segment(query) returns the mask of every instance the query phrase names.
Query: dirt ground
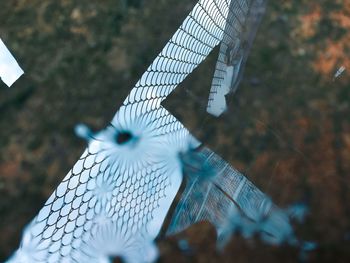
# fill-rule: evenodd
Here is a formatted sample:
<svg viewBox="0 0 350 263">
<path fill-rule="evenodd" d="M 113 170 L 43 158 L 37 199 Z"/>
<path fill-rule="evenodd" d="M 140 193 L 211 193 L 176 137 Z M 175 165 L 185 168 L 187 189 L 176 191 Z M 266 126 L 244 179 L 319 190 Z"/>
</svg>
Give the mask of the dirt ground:
<svg viewBox="0 0 350 263">
<path fill-rule="evenodd" d="M 308 262 L 350 262 L 350 73 L 350 0 L 271 0 L 249 58 L 243 80 L 237 93 L 229 98 L 229 111 L 217 120 L 206 115 L 205 106 L 214 69 L 217 50 L 167 99 L 165 106 L 176 116 L 201 140 L 242 172 L 282 208 L 301 200 L 310 206 L 310 212 L 303 225 L 294 225 L 299 238 L 317 242 L 319 247 L 308 255 Z M 0 36 L 15 55 L 26 73 L 10 90 L 0 82 L 0 262 L 4 261 L 18 245 L 22 229 L 35 215 L 48 197 L 79 157 L 86 145 L 73 134 L 76 123 L 84 123 L 97 130 L 106 126 L 130 90 L 194 5 L 195 1 L 161 0 L 103 0 L 11 0 L 2 1 L 0 11 Z M 207 223 L 200 223 L 173 238 L 158 238 L 161 254 L 159 262 L 300 262 L 299 252 L 294 248 L 286 246 L 275 247 L 266 245 L 257 240 L 246 240 L 235 236 L 223 253 L 215 252 L 215 229 Z M 185 237 L 189 239 L 190 250 L 183 252 L 177 242 Z M 339 78 L 334 79 L 334 74 L 341 65 L 347 69 Z"/>
</svg>

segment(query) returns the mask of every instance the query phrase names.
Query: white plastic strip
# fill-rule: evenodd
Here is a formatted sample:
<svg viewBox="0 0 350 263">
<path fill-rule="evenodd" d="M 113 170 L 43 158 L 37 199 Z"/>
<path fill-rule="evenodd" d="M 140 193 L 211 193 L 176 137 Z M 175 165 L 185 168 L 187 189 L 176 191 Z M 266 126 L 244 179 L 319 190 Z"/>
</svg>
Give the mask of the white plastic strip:
<svg viewBox="0 0 350 263">
<path fill-rule="evenodd" d="M 21 76 L 24 72 L 18 64 L 17 62 L 5 45 L 1 39 L 0 40 L 0 76 L 3 82 L 9 87 Z"/>
</svg>

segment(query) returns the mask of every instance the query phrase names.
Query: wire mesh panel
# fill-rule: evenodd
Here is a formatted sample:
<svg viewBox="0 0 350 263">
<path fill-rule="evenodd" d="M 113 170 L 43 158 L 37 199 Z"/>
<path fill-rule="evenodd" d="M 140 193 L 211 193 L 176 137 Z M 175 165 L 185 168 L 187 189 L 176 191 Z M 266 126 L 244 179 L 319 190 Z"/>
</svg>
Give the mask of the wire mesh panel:
<svg viewBox="0 0 350 263">
<path fill-rule="evenodd" d="M 229 12 L 226 22 L 223 38 L 220 47 L 220 51 L 213 79 L 207 108 L 207 112 L 217 117 L 226 110 L 226 101 L 225 96 L 231 92 L 235 92 L 241 80 L 245 64 L 261 19 L 265 9 L 265 0 L 249 0 L 247 1 L 231 1 Z"/>
<path fill-rule="evenodd" d="M 182 182 L 182 171 L 186 163 L 178 156 L 201 144 L 191 136 L 188 131 L 174 116 L 161 106 L 161 102 L 196 68 L 223 39 L 228 47 L 232 29 L 240 26 L 249 9 L 251 1 L 201 0 L 195 6 L 183 23 L 136 84 L 113 119 L 110 126 L 95 134 L 88 131 L 80 132 L 89 142 L 88 147 L 77 162 L 45 204 L 39 213 L 25 230 L 21 245 L 9 262 L 108 262 L 112 256 L 120 256 L 127 262 L 153 262 L 157 256 L 157 251 L 153 243 L 154 238 L 158 235 L 166 215 Z M 232 172 L 226 177 L 232 179 L 224 192 L 235 192 L 235 178 L 245 178 Z M 219 195 L 227 202 L 233 204 L 230 195 Z M 255 209 L 250 200 L 245 201 L 241 195 L 243 207 L 246 203 Z M 211 206 L 212 211 L 206 212 L 215 214 L 217 208 Z M 202 201 L 192 200 L 198 206 Z M 224 59 L 221 53 L 218 64 Z M 246 197 L 254 191 L 246 191 Z M 211 201 L 220 196 L 214 194 Z M 179 209 L 179 215 L 187 211 Z M 223 210 L 223 215 L 228 217 L 228 213 Z"/>
</svg>

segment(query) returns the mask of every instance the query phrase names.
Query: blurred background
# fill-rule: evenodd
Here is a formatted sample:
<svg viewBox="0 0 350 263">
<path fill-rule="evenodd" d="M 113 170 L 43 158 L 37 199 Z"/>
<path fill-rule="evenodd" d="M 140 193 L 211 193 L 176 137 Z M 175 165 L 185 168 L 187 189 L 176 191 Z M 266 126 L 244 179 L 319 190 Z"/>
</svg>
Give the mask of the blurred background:
<svg viewBox="0 0 350 263">
<path fill-rule="evenodd" d="M 205 110 L 218 49 L 168 98 L 164 105 L 190 129 L 193 134 L 244 174 L 282 208 L 301 200 L 309 205 L 310 212 L 303 225 L 294 225 L 299 238 L 317 242 L 320 246 L 308 256 L 309 262 L 350 262 L 350 58 L 350 0 L 270 0 L 247 64 L 243 80 L 237 93 L 229 97 L 229 111 L 218 119 L 208 116 Z M 78 123 L 86 123 L 96 131 L 106 126 L 130 90 L 194 6 L 197 1 L 159 0 L 10 0 L 1 2 L 0 15 L 0 36 L 26 72 L 10 89 L 0 82 L 0 262 L 4 261 L 18 245 L 23 228 L 37 213 L 48 197 L 82 153 L 86 144 L 74 135 L 74 126 Z M 215 229 L 207 223 L 199 223 L 173 238 L 159 238 L 160 262 L 299 262 L 299 250 L 287 246 L 275 247 L 266 245 L 258 240 L 245 240 L 239 237 L 234 237 L 223 253 L 215 252 Z M 183 252 L 177 241 L 189 238 L 190 249 Z M 335 79 L 335 74 L 340 67 L 345 67 L 345 72 Z"/>
</svg>

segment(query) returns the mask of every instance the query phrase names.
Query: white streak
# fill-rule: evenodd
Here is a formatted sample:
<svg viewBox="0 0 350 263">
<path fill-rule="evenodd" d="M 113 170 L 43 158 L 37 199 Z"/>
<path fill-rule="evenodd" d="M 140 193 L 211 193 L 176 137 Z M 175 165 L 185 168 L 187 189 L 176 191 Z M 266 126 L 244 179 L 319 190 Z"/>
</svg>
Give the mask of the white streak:
<svg viewBox="0 0 350 263">
<path fill-rule="evenodd" d="M 20 66 L 19 66 L 17 62 L 5 45 L 1 39 L 0 40 L 0 76 L 3 82 L 9 87 L 24 73 Z"/>
<path fill-rule="evenodd" d="M 347 69 L 343 66 L 341 66 L 334 75 L 333 81 L 334 80 L 337 78 L 339 78 L 345 71 Z"/>
</svg>

